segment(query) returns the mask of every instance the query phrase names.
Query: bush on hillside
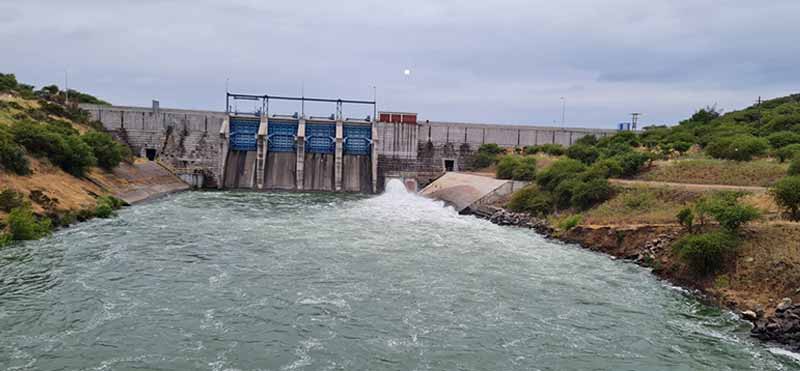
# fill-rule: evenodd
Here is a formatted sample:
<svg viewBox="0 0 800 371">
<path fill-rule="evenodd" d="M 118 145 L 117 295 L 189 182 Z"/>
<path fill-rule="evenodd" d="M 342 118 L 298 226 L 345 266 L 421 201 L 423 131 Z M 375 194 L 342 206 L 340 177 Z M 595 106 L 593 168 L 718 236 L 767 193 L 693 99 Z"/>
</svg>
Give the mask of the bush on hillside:
<svg viewBox="0 0 800 371">
<path fill-rule="evenodd" d="M 521 162 L 519 156 L 510 155 L 506 155 L 499 158 L 496 169 L 496 177 L 499 179 L 512 179 L 514 169 L 518 167 Z"/>
<path fill-rule="evenodd" d="M 582 162 L 572 159 L 561 159 L 556 161 L 548 168 L 542 171 L 537 175 L 536 180 L 541 189 L 548 191 L 554 190 L 563 180 L 577 176 L 580 173 L 586 170 L 586 166 Z"/>
<path fill-rule="evenodd" d="M 697 274 L 705 275 L 717 272 L 721 269 L 726 259 L 735 249 L 738 245 L 738 240 L 735 235 L 723 232 L 714 232 L 703 234 L 691 234 L 684 237 L 677 241 L 673 248 L 679 258 L 683 260 L 690 268 L 694 272 Z"/>
<path fill-rule="evenodd" d="M 611 136 L 605 137 L 600 139 L 597 144 L 598 147 L 606 147 L 617 144 L 620 144 L 631 147 L 638 147 L 640 144 L 639 136 L 635 132 L 631 131 L 621 131 Z"/>
<path fill-rule="evenodd" d="M 45 218 L 40 221 L 38 221 L 29 207 L 20 207 L 12 210 L 8 215 L 7 222 L 11 238 L 15 240 L 36 240 L 49 234 L 51 230 L 51 224 L 49 219 Z"/>
<path fill-rule="evenodd" d="M 650 157 L 644 153 L 634 152 L 628 152 L 615 156 L 613 159 L 619 162 L 619 163 L 622 168 L 622 176 L 629 177 L 633 176 L 639 173 L 641 169 L 644 165 L 650 161 Z"/>
<path fill-rule="evenodd" d="M 688 151 L 693 145 L 693 143 L 684 141 L 678 141 L 676 142 L 671 143 L 668 145 L 669 149 L 670 149 L 675 151 L 682 155 Z"/>
<path fill-rule="evenodd" d="M 726 159 L 738 161 L 749 161 L 756 156 L 763 155 L 768 148 L 768 143 L 766 139 L 755 137 L 751 135 L 736 135 L 713 139 L 705 148 L 706 153 L 712 157 L 720 159 Z"/>
<path fill-rule="evenodd" d="M 552 192 L 555 205 L 558 209 L 566 209 L 572 206 L 572 199 L 577 189 L 583 186 L 586 183 L 577 177 L 571 177 L 561 181 Z"/>
<path fill-rule="evenodd" d="M 588 165 L 592 164 L 597 160 L 600 155 L 600 153 L 596 147 L 589 145 L 579 144 L 575 144 L 566 149 L 566 153 L 567 157 L 578 160 Z"/>
<path fill-rule="evenodd" d="M 787 173 L 789 176 L 800 175 L 800 156 L 797 156 L 792 159 L 788 168 Z"/>
<path fill-rule="evenodd" d="M 563 156 L 565 151 L 563 146 L 559 144 L 543 144 L 538 146 L 538 152 L 542 152 L 551 156 Z"/>
<path fill-rule="evenodd" d="M 787 160 L 791 160 L 799 154 L 800 154 L 800 144 L 790 144 L 776 149 L 772 152 L 772 156 L 778 159 L 782 163 Z"/>
<path fill-rule="evenodd" d="M 536 159 L 533 157 L 523 157 L 512 171 L 512 179 L 519 181 L 532 181 L 535 179 L 536 171 Z"/>
<path fill-rule="evenodd" d="M 568 231 L 574 228 L 579 225 L 582 220 L 582 216 L 580 214 L 576 214 L 568 217 L 563 220 L 558 224 L 559 228 L 565 231 Z"/>
<path fill-rule="evenodd" d="M 608 158 L 615 157 L 620 155 L 629 153 L 634 152 L 634 148 L 627 144 L 623 143 L 612 143 L 600 149 L 602 158 Z"/>
<path fill-rule="evenodd" d="M 607 180 L 605 179 L 594 179 L 587 182 L 581 182 L 575 185 L 572 190 L 571 203 L 572 206 L 579 209 L 584 210 L 588 209 L 599 203 L 603 202 L 609 199 L 612 194 L 612 190 Z"/>
<path fill-rule="evenodd" d="M 786 211 L 792 221 L 800 221 L 800 176 L 795 175 L 784 178 L 777 182 L 770 190 L 770 192 L 777 204 Z"/>
<path fill-rule="evenodd" d="M 91 147 L 94 156 L 97 160 L 97 164 L 106 170 L 110 170 L 119 165 L 122 160 L 130 154 L 128 147 L 116 142 L 109 134 L 101 132 L 89 132 L 80 137 L 84 142 Z"/>
<path fill-rule="evenodd" d="M 493 143 L 488 144 L 482 144 L 478 149 L 476 153 L 472 156 L 471 160 L 471 164 L 473 168 L 479 169 L 488 167 L 494 165 L 496 162 L 498 156 L 506 151 L 498 145 Z"/>
<path fill-rule="evenodd" d="M 25 199 L 21 193 L 17 192 L 10 188 L 4 188 L 0 193 L 0 211 L 9 212 L 14 209 L 24 206 L 25 202 Z"/>
<path fill-rule="evenodd" d="M 0 168 L 1 168 L 18 175 L 26 175 L 30 174 L 30 165 L 26 155 L 25 148 L 15 143 L 11 140 L 0 137 Z"/>
<path fill-rule="evenodd" d="M 676 217 L 680 225 L 684 227 L 691 233 L 693 229 L 694 214 L 691 208 L 687 207 L 679 211 Z"/>
<path fill-rule="evenodd" d="M 538 216 L 544 216 L 552 212 L 553 208 L 553 203 L 552 196 L 546 192 L 542 192 L 536 186 L 528 186 L 519 191 L 514 193 L 508 205 L 509 209 L 516 212 L 524 212 Z"/>
<path fill-rule="evenodd" d="M 14 125 L 11 129 L 15 142 L 23 146 L 34 155 L 46 157 L 64 170 L 76 176 L 82 176 L 87 168 L 96 164 L 96 159 L 91 148 L 77 136 L 67 134 L 63 129 L 57 126 L 40 124 L 27 121 L 22 121 Z"/>
<path fill-rule="evenodd" d="M 8 92 L 15 89 L 17 86 L 17 82 L 16 78 L 14 74 L 6 74 L 0 73 L 0 92 Z"/>
<path fill-rule="evenodd" d="M 749 205 L 744 205 L 738 202 L 743 193 L 737 192 L 718 192 L 702 198 L 695 204 L 695 210 L 704 225 L 706 216 L 711 216 L 719 223 L 721 227 L 731 233 L 737 232 L 741 226 L 760 217 L 759 210 Z"/>
<path fill-rule="evenodd" d="M 800 133 L 789 131 L 774 132 L 766 137 L 770 145 L 771 146 L 776 149 L 784 147 L 788 145 L 800 143 Z"/>
<path fill-rule="evenodd" d="M 599 178 L 612 178 L 621 176 L 623 173 L 623 167 L 617 159 L 607 158 L 598 161 L 591 165 L 584 173 L 584 179 Z"/>
<path fill-rule="evenodd" d="M 588 134 L 576 140 L 574 144 L 578 144 L 590 146 L 594 146 L 596 145 L 598 141 L 597 137 L 593 134 Z"/>
</svg>

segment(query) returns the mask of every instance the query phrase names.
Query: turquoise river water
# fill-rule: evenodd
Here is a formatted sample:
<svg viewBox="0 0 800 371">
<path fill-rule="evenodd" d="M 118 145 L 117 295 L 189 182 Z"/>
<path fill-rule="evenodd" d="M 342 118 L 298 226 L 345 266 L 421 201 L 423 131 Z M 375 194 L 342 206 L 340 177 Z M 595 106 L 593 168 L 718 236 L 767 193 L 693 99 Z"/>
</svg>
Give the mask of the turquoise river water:
<svg viewBox="0 0 800 371">
<path fill-rule="evenodd" d="M 46 239 L 0 250 L 0 370 L 627 370 L 786 370 L 800 368 L 796 354 L 748 338 L 749 325 L 727 312 L 704 305 L 686 293 L 657 280 L 645 269 L 573 246 L 546 240 L 529 230 L 501 227 L 473 217 L 461 216 L 440 203 L 409 194 L 393 182 L 385 194 L 374 197 L 326 194 L 202 192 L 184 193 L 120 211 L 118 218 L 84 223 Z"/>
</svg>

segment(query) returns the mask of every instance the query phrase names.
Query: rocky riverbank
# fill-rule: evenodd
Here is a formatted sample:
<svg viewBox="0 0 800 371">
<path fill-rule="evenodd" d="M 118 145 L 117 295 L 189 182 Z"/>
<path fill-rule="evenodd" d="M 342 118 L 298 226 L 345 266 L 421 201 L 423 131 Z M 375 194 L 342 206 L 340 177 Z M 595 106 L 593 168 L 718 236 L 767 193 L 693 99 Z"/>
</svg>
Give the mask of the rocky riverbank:
<svg viewBox="0 0 800 371">
<path fill-rule="evenodd" d="M 614 257 L 627 260 L 639 265 L 652 268 L 654 274 L 677 285 L 690 289 L 706 297 L 711 301 L 735 311 L 753 324 L 751 335 L 761 340 L 783 344 L 796 351 L 800 351 L 800 303 L 793 304 L 791 298 L 784 298 L 775 308 L 766 308 L 762 305 L 733 299 L 727 296 L 724 290 L 718 290 L 706 282 L 700 281 L 677 269 L 670 247 L 672 243 L 685 233 L 680 227 L 667 225 L 647 225 L 624 227 L 612 227 L 608 226 L 594 227 L 579 226 L 569 231 L 557 231 L 544 219 L 533 217 L 525 213 L 516 213 L 497 206 L 481 206 L 474 212 L 475 216 L 488 220 L 495 224 L 506 226 L 513 226 L 531 229 L 547 237 L 571 243 L 576 243 L 588 249 L 605 253 Z"/>
</svg>

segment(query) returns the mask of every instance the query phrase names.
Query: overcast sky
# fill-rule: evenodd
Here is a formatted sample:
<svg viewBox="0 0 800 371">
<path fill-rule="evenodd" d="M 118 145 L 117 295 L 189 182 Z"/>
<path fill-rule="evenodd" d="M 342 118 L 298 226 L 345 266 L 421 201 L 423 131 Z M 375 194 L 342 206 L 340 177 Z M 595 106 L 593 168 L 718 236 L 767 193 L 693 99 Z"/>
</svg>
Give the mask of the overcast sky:
<svg viewBox="0 0 800 371">
<path fill-rule="evenodd" d="M 800 0 L 739 1 L 575 0 L 546 1 L 524 0 L 460 1 L 412 0 L 401 1 L 155 0 L 27 0 L 0 2 L 0 72 L 16 73 L 19 80 L 39 85 L 62 82 L 67 69 L 71 87 L 122 105 L 149 105 L 152 98 L 160 99 L 162 107 L 223 109 L 226 77 L 232 92 L 298 96 L 303 86 L 306 96 L 371 99 L 376 85 L 380 110 L 419 112 L 421 119 L 456 121 L 541 124 L 561 123 L 562 97 L 566 97 L 566 126 L 610 127 L 629 118 L 629 112 L 643 112 L 643 123 L 675 123 L 702 106 L 715 104 L 728 111 L 750 105 L 759 96 L 774 97 L 800 91 Z M 335 109 L 329 106 L 311 106 L 312 113 L 329 114 Z M 289 114 L 300 107 L 279 106 Z M 362 112 L 345 109 L 352 116 Z"/>
</svg>

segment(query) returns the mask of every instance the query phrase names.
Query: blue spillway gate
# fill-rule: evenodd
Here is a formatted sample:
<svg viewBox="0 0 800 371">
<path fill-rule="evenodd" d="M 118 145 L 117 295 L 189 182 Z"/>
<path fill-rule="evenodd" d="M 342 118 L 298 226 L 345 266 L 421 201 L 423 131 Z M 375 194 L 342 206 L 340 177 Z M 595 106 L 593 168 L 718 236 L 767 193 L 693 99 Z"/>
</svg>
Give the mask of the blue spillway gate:
<svg viewBox="0 0 800 371">
<path fill-rule="evenodd" d="M 336 124 L 306 124 L 305 131 L 306 143 L 305 152 L 316 153 L 330 154 L 335 152 L 335 146 Z"/>
<path fill-rule="evenodd" d="M 295 151 L 295 138 L 297 134 L 298 127 L 298 123 L 294 122 L 278 121 L 270 120 L 268 124 L 268 138 L 269 142 L 268 149 L 271 152 L 291 152 Z"/>
<path fill-rule="evenodd" d="M 257 118 L 237 118 L 239 117 L 230 119 L 230 147 L 232 150 L 245 151 L 256 151 L 256 136 L 261 121 Z"/>
<path fill-rule="evenodd" d="M 343 126 L 344 144 L 344 153 L 352 155 L 370 155 L 371 137 L 371 127 L 365 126 Z"/>
</svg>

